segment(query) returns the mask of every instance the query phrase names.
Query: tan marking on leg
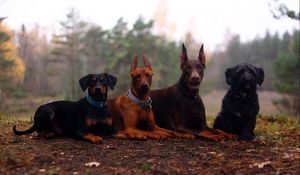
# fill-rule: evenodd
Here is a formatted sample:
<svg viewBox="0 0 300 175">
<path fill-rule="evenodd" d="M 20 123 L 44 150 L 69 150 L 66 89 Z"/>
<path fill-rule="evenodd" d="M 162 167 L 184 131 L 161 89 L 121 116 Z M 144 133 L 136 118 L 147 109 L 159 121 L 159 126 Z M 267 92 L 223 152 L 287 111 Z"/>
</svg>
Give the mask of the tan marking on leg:
<svg viewBox="0 0 300 175">
<path fill-rule="evenodd" d="M 93 135 L 94 134 L 87 134 L 84 136 L 84 140 L 85 139 L 93 143 L 99 143 L 103 141 L 101 137 Z"/>
</svg>

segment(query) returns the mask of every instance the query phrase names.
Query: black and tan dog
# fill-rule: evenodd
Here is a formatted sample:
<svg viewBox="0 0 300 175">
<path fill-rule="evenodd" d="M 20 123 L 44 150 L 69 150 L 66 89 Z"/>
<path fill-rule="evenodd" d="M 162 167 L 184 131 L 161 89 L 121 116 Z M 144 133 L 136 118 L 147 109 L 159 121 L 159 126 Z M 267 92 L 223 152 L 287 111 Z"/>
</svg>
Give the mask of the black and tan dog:
<svg viewBox="0 0 300 175">
<path fill-rule="evenodd" d="M 232 133 L 237 134 L 241 140 L 253 140 L 254 136 L 253 130 L 254 130 L 256 123 L 256 116 L 259 111 L 259 105 L 257 91 L 256 93 L 257 85 L 262 85 L 264 78 L 264 71 L 260 68 L 258 68 L 250 64 L 242 64 L 231 68 L 227 69 L 225 73 L 226 79 L 227 84 L 230 85 L 230 88 L 223 99 L 222 104 L 221 112 L 217 116 L 214 123 L 214 128 L 223 130 L 224 131 Z"/>
<path fill-rule="evenodd" d="M 105 73 L 103 74 L 89 74 L 79 80 L 80 85 L 83 91 L 88 90 L 88 95 L 77 102 L 65 101 L 59 101 L 53 102 L 40 106 L 35 113 L 33 126 L 29 129 L 25 131 L 17 131 L 15 124 L 12 131 L 17 135 L 32 134 L 35 130 L 42 137 L 51 138 L 57 136 L 64 136 L 73 137 L 86 140 L 95 143 L 101 142 L 102 138 L 97 134 L 109 134 L 113 132 L 112 121 L 108 114 L 107 97 L 108 88 L 113 89 L 117 80 L 114 76 Z"/>
<path fill-rule="evenodd" d="M 220 141 L 224 139 L 234 139 L 237 137 L 235 135 L 226 133 L 220 130 L 211 129 L 207 125 L 204 105 L 199 95 L 199 88 L 204 74 L 205 64 L 205 57 L 204 50 L 202 45 L 199 52 L 198 58 L 194 60 L 189 60 L 187 54 L 185 47 L 183 43 L 180 59 L 180 66 L 182 73 L 179 82 L 169 87 L 162 89 L 150 91 L 150 96 L 153 101 L 153 109 L 156 121 L 159 127 L 185 133 L 189 133 L 195 136 L 215 141 Z"/>
</svg>

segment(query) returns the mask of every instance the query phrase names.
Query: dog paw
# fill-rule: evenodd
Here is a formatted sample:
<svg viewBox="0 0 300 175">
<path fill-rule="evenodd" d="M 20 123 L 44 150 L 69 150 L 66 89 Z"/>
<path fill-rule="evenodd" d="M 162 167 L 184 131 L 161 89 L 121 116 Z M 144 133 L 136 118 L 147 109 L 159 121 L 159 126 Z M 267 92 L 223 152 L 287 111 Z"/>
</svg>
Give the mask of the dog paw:
<svg viewBox="0 0 300 175">
<path fill-rule="evenodd" d="M 239 136 L 238 138 L 238 135 L 232 134 L 228 134 L 227 133 L 226 138 L 233 140 L 238 140 Z"/>
<path fill-rule="evenodd" d="M 142 140 L 146 140 L 147 138 L 147 136 L 140 134 L 129 133 L 129 135 L 128 133 L 129 138 L 133 139 Z"/>
<path fill-rule="evenodd" d="M 96 136 L 92 134 L 86 134 L 88 135 L 84 136 L 85 139 L 93 143 L 99 143 L 103 142 L 102 138 L 100 136 Z"/>
<path fill-rule="evenodd" d="M 254 138 L 254 136 L 250 134 L 244 134 L 246 135 L 241 135 L 239 138 L 239 140 L 246 141 L 252 141 Z"/>
<path fill-rule="evenodd" d="M 192 134 L 183 134 L 183 137 L 181 138 L 193 139 L 197 138 Z"/>
<path fill-rule="evenodd" d="M 192 139 L 195 139 L 195 136 L 193 134 L 183 133 L 177 133 L 174 135 L 178 138 Z"/>
<path fill-rule="evenodd" d="M 220 135 L 213 135 L 213 141 L 220 142 L 225 140 L 225 137 Z"/>
<path fill-rule="evenodd" d="M 102 143 L 103 141 L 103 139 L 101 137 L 97 136 L 96 135 L 93 141 L 93 143 Z"/>
</svg>

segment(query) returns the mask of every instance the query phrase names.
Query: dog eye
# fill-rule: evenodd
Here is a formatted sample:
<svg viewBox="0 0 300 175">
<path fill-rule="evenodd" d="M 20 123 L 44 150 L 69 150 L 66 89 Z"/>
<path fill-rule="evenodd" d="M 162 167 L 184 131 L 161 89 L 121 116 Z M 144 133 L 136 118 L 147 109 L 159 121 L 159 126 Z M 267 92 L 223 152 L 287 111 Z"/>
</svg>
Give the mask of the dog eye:
<svg viewBox="0 0 300 175">
<path fill-rule="evenodd" d="M 91 87 L 92 86 L 95 86 L 96 84 L 96 79 L 92 79 L 90 82 Z"/>
<path fill-rule="evenodd" d="M 146 74 L 146 78 L 150 80 L 152 77 L 150 74 Z"/>
<path fill-rule="evenodd" d="M 185 69 L 187 72 L 191 72 L 192 68 L 190 67 L 186 67 L 186 69 Z"/>
<path fill-rule="evenodd" d="M 140 77 L 142 76 L 139 75 L 135 76 L 136 80 L 138 80 L 138 81 L 142 78 Z"/>
</svg>

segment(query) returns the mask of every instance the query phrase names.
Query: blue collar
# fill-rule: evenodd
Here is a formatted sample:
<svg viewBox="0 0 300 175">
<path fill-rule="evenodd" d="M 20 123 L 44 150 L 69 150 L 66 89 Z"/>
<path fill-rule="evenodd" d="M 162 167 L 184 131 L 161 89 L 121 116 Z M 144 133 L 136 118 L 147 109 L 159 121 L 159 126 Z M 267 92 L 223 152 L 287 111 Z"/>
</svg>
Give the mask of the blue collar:
<svg viewBox="0 0 300 175">
<path fill-rule="evenodd" d="M 127 97 L 136 104 L 140 106 L 141 108 L 146 109 L 147 109 L 147 110 L 152 108 L 152 101 L 150 97 L 149 98 L 147 101 L 144 101 L 140 100 L 135 96 L 134 95 L 131 91 L 130 89 L 127 94 Z"/>
<path fill-rule="evenodd" d="M 101 109 L 107 106 L 107 101 L 106 100 L 104 101 L 96 101 L 92 99 L 88 94 L 86 98 L 88 102 L 88 103 L 97 108 L 100 108 Z"/>
</svg>

